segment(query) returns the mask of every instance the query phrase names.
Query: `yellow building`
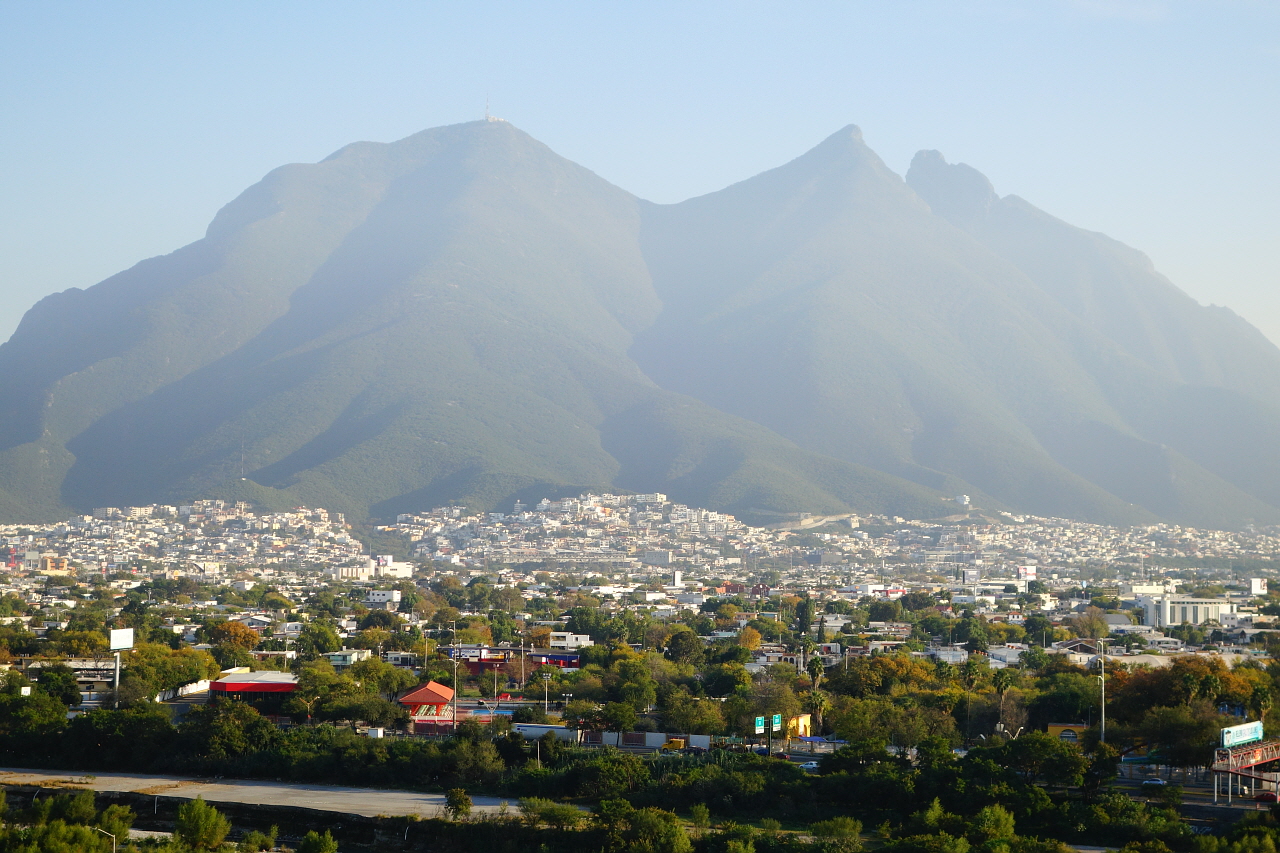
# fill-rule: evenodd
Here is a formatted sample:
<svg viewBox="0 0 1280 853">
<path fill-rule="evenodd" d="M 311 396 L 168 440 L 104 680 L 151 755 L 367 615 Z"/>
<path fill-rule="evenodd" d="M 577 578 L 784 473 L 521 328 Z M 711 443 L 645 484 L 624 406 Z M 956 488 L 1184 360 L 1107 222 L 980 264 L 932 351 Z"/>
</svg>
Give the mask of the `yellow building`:
<svg viewBox="0 0 1280 853">
<path fill-rule="evenodd" d="M 1065 724 L 1049 724 L 1047 727 L 1047 733 L 1061 740 L 1071 743 L 1079 743 L 1090 726 L 1084 723 L 1067 723 Z"/>
<path fill-rule="evenodd" d="M 805 713 L 787 719 L 786 734 L 787 738 L 808 737 L 812 735 L 812 721 L 811 714 Z"/>
</svg>

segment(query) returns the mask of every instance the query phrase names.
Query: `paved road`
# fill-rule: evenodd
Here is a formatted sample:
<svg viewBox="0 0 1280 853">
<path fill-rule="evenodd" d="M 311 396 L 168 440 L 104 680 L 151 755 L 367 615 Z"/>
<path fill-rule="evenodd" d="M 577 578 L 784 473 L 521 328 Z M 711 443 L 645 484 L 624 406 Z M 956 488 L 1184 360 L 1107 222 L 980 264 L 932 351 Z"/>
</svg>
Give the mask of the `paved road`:
<svg viewBox="0 0 1280 853">
<path fill-rule="evenodd" d="M 348 814 L 434 817 L 443 815 L 444 795 L 408 791 L 251 781 L 110 773 L 101 773 L 91 776 L 79 773 L 0 768 L 0 785 L 42 785 L 52 788 L 89 789 L 106 792 L 128 792 L 191 799 L 199 796 L 210 802 L 253 804 L 307 808 Z M 505 801 L 490 797 L 473 797 L 473 813 L 497 813 Z M 517 803 L 511 801 L 508 806 L 514 811 Z"/>
</svg>

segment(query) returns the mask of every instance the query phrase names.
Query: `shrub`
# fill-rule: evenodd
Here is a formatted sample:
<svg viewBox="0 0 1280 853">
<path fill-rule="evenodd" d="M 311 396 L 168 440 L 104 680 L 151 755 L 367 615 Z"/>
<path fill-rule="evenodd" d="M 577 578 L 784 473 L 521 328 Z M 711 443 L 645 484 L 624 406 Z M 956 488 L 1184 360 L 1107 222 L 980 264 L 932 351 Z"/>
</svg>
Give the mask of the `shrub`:
<svg viewBox="0 0 1280 853">
<path fill-rule="evenodd" d="M 297 849 L 297 853 L 338 853 L 338 844 L 327 829 L 322 836 L 312 829 L 303 839 Z"/>
<path fill-rule="evenodd" d="M 230 829 L 230 823 L 218 810 L 200 798 L 185 804 L 179 808 L 175 830 L 175 836 L 181 841 L 196 850 L 212 850 L 218 848 L 222 843 Z"/>
<path fill-rule="evenodd" d="M 445 810 L 453 820 L 465 820 L 472 812 L 472 800 L 465 790 L 460 788 L 449 789 L 446 795 Z"/>
</svg>

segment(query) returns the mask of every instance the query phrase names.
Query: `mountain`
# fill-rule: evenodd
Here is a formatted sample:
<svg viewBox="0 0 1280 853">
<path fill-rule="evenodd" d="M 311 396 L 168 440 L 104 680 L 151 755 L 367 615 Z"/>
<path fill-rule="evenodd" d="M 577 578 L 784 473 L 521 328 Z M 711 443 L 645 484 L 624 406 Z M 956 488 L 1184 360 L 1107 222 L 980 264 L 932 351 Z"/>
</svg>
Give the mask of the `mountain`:
<svg viewBox="0 0 1280 853">
<path fill-rule="evenodd" d="M 655 385 L 626 354 L 635 336 L 661 309 L 640 250 L 637 200 L 503 122 L 479 122 L 431 130 L 390 145 L 362 143 L 346 147 L 321 163 L 279 168 L 219 212 L 203 239 L 166 257 L 151 259 L 90 289 L 56 294 L 35 305 L 0 352 L 0 513 L 8 517 L 52 517 L 96 506 L 184 500 L 204 493 L 251 499 L 269 506 L 310 503 L 377 518 L 457 500 L 481 506 L 603 487 L 668 492 L 678 499 L 756 516 L 807 510 L 838 513 L 856 506 L 914 515 L 937 512 L 937 497 L 912 483 L 802 449 L 767 429 Z"/>
<path fill-rule="evenodd" d="M 1280 350 L 1227 309 L 1201 307 L 1153 271 L 1146 257 L 1107 238 L 1070 227 L 1014 197 L 1000 199 L 982 174 L 927 151 L 917 156 L 904 183 L 865 145 L 857 128 L 848 127 L 785 166 L 712 194 L 671 206 L 643 205 L 642 243 L 664 311 L 639 336 L 632 355 L 658 383 L 764 425 L 810 449 L 873 467 L 947 493 L 968 492 L 986 506 L 1117 523 L 1145 523 L 1162 519 L 1219 527 L 1277 520 L 1271 436 L 1279 423 Z"/>
<path fill-rule="evenodd" d="M 0 353 L 0 518 L 41 520 L 101 506 L 221 496 L 283 507 L 307 502 L 375 519 L 456 500 L 481 508 L 591 489 L 654 491 L 763 522 L 795 513 L 881 512 L 932 518 L 954 511 L 942 498 L 968 492 L 980 506 L 1117 523 L 1176 522 L 1219 527 L 1280 521 L 1280 350 L 1227 309 L 1201 307 L 1163 278 L 1135 250 L 1054 219 L 1015 197 L 1000 198 L 980 172 L 921 151 L 904 180 L 888 169 L 849 126 L 786 166 L 676 206 L 646 203 L 561 157 L 504 121 L 435 128 L 392 144 L 350 144 L 322 162 L 278 168 L 219 212 L 203 239 L 88 288 L 51 295 L 32 308 Z"/>
</svg>

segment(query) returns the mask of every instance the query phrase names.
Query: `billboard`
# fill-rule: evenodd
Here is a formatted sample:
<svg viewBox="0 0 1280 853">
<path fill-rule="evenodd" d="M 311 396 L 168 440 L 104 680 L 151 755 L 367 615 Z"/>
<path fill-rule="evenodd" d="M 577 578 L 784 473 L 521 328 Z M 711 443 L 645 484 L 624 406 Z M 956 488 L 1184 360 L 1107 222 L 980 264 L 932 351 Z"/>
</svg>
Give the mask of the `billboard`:
<svg viewBox="0 0 1280 853">
<path fill-rule="evenodd" d="M 1223 728 L 1220 733 L 1221 741 L 1221 747 L 1226 748 L 1251 743 L 1262 740 L 1264 735 L 1262 721 L 1257 721 L 1249 723 Z"/>
<path fill-rule="evenodd" d="M 112 651 L 131 649 L 134 644 L 134 628 L 126 628 L 124 629 L 112 629 L 110 632 L 110 640 L 109 649 Z"/>
</svg>

